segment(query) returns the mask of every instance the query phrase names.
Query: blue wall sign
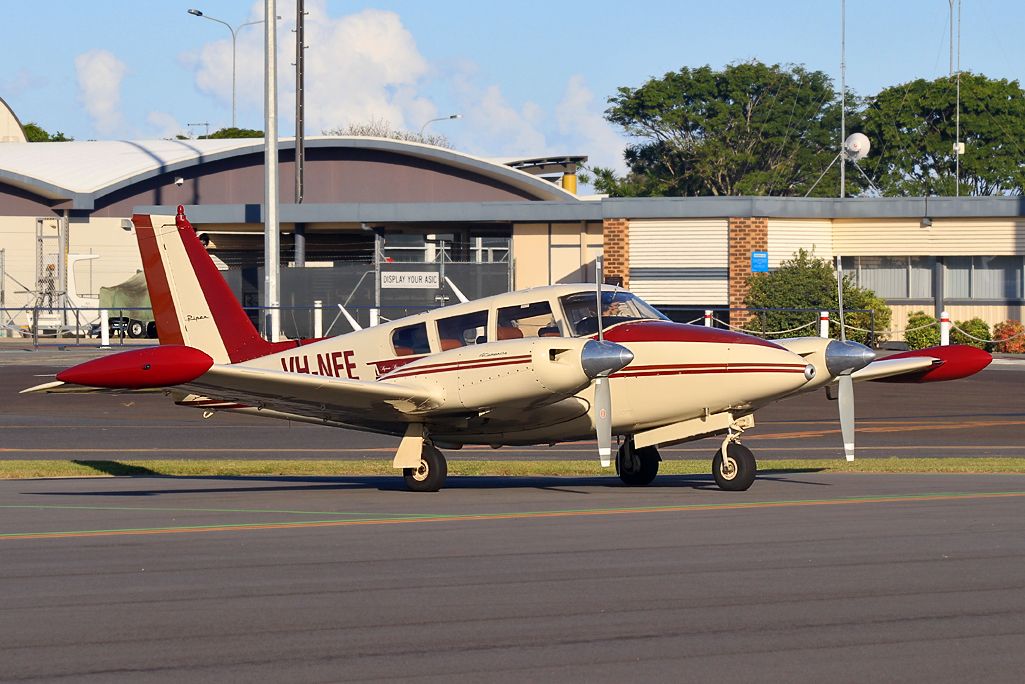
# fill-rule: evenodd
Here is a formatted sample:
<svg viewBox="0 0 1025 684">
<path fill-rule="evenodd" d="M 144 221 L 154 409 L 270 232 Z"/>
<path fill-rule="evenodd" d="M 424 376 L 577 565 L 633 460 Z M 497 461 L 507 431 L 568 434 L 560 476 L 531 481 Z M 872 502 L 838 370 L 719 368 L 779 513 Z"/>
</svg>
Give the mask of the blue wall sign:
<svg viewBox="0 0 1025 684">
<path fill-rule="evenodd" d="M 769 271 L 768 256 L 767 251 L 751 251 L 751 272 L 756 273 Z"/>
</svg>

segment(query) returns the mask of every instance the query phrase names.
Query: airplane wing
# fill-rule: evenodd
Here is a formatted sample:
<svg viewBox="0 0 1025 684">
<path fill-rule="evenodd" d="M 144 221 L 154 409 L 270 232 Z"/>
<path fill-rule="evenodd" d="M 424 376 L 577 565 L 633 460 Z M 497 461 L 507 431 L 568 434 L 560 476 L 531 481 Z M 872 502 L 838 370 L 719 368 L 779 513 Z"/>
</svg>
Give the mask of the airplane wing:
<svg viewBox="0 0 1025 684">
<path fill-rule="evenodd" d="M 904 352 L 873 361 L 851 375 L 854 380 L 869 380 L 885 382 L 914 383 L 921 383 L 953 380 L 969 376 L 982 370 L 991 362 L 992 357 L 989 353 L 974 347 L 962 345 L 948 345 Z"/>
<path fill-rule="evenodd" d="M 299 374 L 234 365 L 215 365 L 201 376 L 181 386 L 209 398 L 229 400 L 249 406 L 307 414 L 321 414 L 326 416 L 372 414 L 376 419 L 389 420 L 427 411 L 441 404 L 438 390 L 414 384 L 381 381 L 373 382 L 321 376 Z"/>
<path fill-rule="evenodd" d="M 865 367 L 851 374 L 854 381 L 875 380 L 920 371 L 931 368 L 941 362 L 937 359 L 924 357 L 916 357 L 918 358 L 880 359 L 872 362 Z"/>
</svg>

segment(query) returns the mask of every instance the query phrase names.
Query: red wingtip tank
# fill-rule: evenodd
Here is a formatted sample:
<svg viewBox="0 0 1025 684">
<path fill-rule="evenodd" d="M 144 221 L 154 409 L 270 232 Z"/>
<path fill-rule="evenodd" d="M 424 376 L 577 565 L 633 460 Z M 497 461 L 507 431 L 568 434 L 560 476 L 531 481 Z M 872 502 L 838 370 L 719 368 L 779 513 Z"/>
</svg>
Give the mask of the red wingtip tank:
<svg viewBox="0 0 1025 684">
<path fill-rule="evenodd" d="M 204 374 L 213 364 L 213 358 L 198 349 L 181 345 L 163 345 L 158 347 L 134 350 L 92 360 L 64 370 L 57 374 L 57 380 L 76 385 L 114 389 L 148 389 L 174 386 L 192 381 Z"/>
<path fill-rule="evenodd" d="M 874 382 L 907 383 L 921 383 L 954 380 L 970 376 L 984 369 L 992 360 L 992 355 L 978 348 L 964 345 L 948 345 L 928 348 L 899 353 L 886 357 L 888 359 L 911 358 L 932 358 L 938 360 L 933 366 L 917 372 L 874 380 Z"/>
</svg>

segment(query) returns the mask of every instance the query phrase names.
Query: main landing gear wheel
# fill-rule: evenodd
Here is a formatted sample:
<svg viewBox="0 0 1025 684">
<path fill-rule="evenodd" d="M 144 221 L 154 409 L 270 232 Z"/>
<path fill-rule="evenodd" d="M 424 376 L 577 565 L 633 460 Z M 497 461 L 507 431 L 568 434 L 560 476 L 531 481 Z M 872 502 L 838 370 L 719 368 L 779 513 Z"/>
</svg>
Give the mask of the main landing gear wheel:
<svg viewBox="0 0 1025 684">
<path fill-rule="evenodd" d="M 621 445 L 617 453 L 616 468 L 622 482 L 628 486 L 645 486 L 651 483 L 657 475 L 661 459 L 656 447 L 652 446 L 637 449 L 633 447 L 633 441 L 629 440 Z"/>
<path fill-rule="evenodd" d="M 712 473 L 716 483 L 721 489 L 729 491 L 746 491 L 754 481 L 757 470 L 756 461 L 750 449 L 735 441 L 729 441 L 726 446 L 727 452 L 725 460 L 722 447 L 715 454 L 712 461 Z"/>
<path fill-rule="evenodd" d="M 412 491 L 427 492 L 436 492 L 444 485 L 447 474 L 447 462 L 443 454 L 434 446 L 425 442 L 422 449 L 420 464 L 418 468 L 403 468 L 403 475 L 407 488 Z"/>
</svg>

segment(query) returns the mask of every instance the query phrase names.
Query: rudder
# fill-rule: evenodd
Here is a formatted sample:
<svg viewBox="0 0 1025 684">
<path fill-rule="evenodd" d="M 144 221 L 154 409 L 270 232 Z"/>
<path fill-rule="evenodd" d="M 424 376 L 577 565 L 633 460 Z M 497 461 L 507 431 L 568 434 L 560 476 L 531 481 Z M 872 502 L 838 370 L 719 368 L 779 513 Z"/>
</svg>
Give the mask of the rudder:
<svg viewBox="0 0 1025 684">
<path fill-rule="evenodd" d="M 167 223 L 154 226 L 151 215 L 139 214 L 133 216 L 143 266 L 161 344 L 183 344 L 206 352 L 218 363 L 237 363 L 269 354 L 282 348 L 294 346 L 294 342 L 271 344 L 261 337 L 206 251 L 185 214 L 183 206 L 179 204 L 174 224 Z"/>
</svg>

